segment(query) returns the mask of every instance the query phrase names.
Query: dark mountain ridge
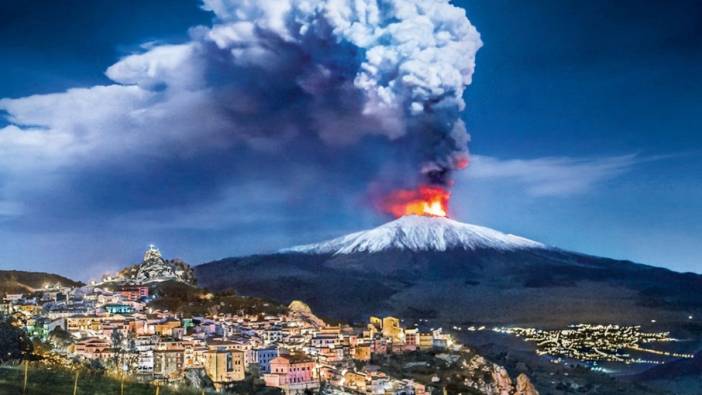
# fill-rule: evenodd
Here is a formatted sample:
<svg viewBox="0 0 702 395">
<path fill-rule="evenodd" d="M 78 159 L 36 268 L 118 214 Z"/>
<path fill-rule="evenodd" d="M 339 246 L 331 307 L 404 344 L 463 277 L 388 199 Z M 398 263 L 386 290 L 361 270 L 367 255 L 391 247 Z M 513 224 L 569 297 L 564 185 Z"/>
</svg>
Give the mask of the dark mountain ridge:
<svg viewBox="0 0 702 395">
<path fill-rule="evenodd" d="M 56 274 L 40 272 L 34 272 L 11 270 L 0 270 L 0 294 L 11 293 L 24 293 L 31 292 L 37 289 L 43 288 L 47 284 L 53 285 L 58 283 L 62 286 L 78 286 L 83 283 L 78 282 Z"/>
<path fill-rule="evenodd" d="M 555 249 L 531 248 L 504 250 L 485 248 L 467 249 L 455 248 L 442 251 L 414 251 L 398 248 L 392 248 L 381 251 L 344 254 L 313 254 L 293 252 L 224 259 L 194 267 L 200 285 L 215 289 L 234 288 L 239 292 L 273 299 L 284 303 L 294 299 L 304 300 L 315 310 L 324 315 L 341 319 L 361 319 L 369 314 L 391 313 L 408 317 L 424 315 L 439 318 L 443 321 L 561 325 L 576 322 L 597 322 L 640 323 L 649 321 L 654 317 L 659 320 L 685 320 L 689 314 L 702 313 L 702 276 L 691 273 L 677 273 L 666 269 L 625 261 L 602 258 Z"/>
</svg>

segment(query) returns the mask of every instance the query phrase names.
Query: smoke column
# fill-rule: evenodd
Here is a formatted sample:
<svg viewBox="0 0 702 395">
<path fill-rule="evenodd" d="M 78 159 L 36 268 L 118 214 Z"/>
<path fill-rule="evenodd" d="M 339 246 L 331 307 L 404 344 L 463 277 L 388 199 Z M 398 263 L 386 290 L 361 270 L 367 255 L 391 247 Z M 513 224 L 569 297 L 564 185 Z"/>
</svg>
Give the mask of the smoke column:
<svg viewBox="0 0 702 395">
<path fill-rule="evenodd" d="M 296 174 L 318 172 L 319 185 L 342 182 L 347 190 L 376 181 L 390 188 L 415 188 L 425 184 L 448 188 L 452 171 L 467 166 L 468 133 L 459 113 L 464 110 L 463 90 L 470 84 L 481 39 L 462 9 L 445 0 L 205 0 L 201 7 L 214 13 L 213 25 L 191 27 L 188 41 L 180 44 L 145 44 L 143 52 L 127 56 L 108 68 L 109 85 L 70 89 L 65 92 L 0 100 L 8 124 L 0 134 L 0 175 L 22 187 L 6 193 L 23 197 L 27 210 L 41 208 L 27 199 L 45 194 L 22 180 L 43 176 L 66 192 L 66 199 L 59 199 L 45 210 L 79 201 L 102 208 L 110 200 L 118 213 L 128 201 L 132 208 L 190 204 L 208 196 L 216 196 L 251 173 L 257 178 L 277 177 L 280 184 L 305 181 Z M 368 143 L 380 140 L 392 150 L 363 153 Z M 167 195 L 153 183 L 154 176 L 178 190 Z M 120 184 L 131 186 L 114 191 L 110 186 Z"/>
<path fill-rule="evenodd" d="M 219 22 L 213 29 L 203 32 L 202 42 L 215 42 L 218 49 L 230 52 L 235 63 L 268 68 L 274 73 L 279 64 L 289 70 L 291 60 L 297 61 L 295 83 L 309 95 L 315 103 L 312 115 L 320 137 L 331 144 L 349 143 L 366 134 L 380 134 L 392 139 L 407 138 L 416 149 L 417 170 L 424 176 L 420 182 L 447 186 L 452 171 L 468 164 L 467 147 L 469 136 L 459 114 L 465 107 L 463 91 L 471 83 L 476 53 L 482 44 L 478 33 L 468 20 L 463 9 L 453 6 L 447 0 L 336 0 L 316 1 L 294 0 L 261 0 L 239 1 L 205 0 L 204 8 L 215 12 Z M 334 103 L 353 98 L 353 103 Z"/>
</svg>

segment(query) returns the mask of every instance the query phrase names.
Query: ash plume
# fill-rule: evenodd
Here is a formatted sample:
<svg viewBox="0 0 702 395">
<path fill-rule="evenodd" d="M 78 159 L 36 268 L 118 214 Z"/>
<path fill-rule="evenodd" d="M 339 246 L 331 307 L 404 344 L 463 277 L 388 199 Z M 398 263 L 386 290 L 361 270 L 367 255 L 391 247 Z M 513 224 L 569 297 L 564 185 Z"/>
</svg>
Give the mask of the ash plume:
<svg viewBox="0 0 702 395">
<path fill-rule="evenodd" d="M 204 0 L 202 7 L 214 14 L 213 25 L 192 27 L 188 42 L 177 44 L 150 44 L 143 52 L 127 56 L 107 69 L 111 84 L 0 101 L 7 123 L 0 131 L 0 201 L 19 202 L 27 210 L 51 210 L 68 214 L 63 205 L 119 212 L 188 205 L 232 190 L 233 184 L 246 183 L 247 176 L 255 182 L 279 181 L 287 184 L 294 194 L 317 193 L 320 184 L 328 188 L 327 197 L 342 189 L 366 189 L 375 180 L 382 179 L 400 183 L 449 185 L 452 171 L 466 166 L 468 134 L 459 115 L 464 108 L 463 91 L 470 83 L 481 38 L 462 10 L 446 0 Z M 55 198 L 49 205 L 41 188 L 50 189 Z M 27 183 L 28 176 L 41 182 Z"/>
<path fill-rule="evenodd" d="M 311 1 L 281 0 L 231 2 L 219 0 L 205 0 L 204 7 L 217 15 L 220 24 L 203 33 L 202 40 L 215 42 L 217 49 L 231 51 L 234 63 L 267 68 L 273 72 L 289 73 L 287 80 L 294 83 L 288 88 L 310 98 L 310 121 L 322 139 L 331 144 L 342 144 L 355 141 L 363 135 L 380 134 L 392 139 L 407 137 L 417 149 L 418 168 L 430 183 L 446 184 L 450 171 L 467 165 L 467 145 L 469 137 L 459 115 L 464 108 L 463 91 L 470 83 L 474 68 L 476 51 L 482 46 L 478 33 L 465 16 L 465 11 L 451 5 L 446 1 L 424 0 Z"/>
</svg>

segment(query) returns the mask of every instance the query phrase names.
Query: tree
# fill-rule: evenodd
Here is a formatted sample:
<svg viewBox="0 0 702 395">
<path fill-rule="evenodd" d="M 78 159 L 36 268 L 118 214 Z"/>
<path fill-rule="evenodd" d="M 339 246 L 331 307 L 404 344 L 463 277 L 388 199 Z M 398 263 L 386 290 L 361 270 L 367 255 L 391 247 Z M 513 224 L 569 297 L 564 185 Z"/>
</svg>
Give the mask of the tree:
<svg viewBox="0 0 702 395">
<path fill-rule="evenodd" d="M 32 354 L 33 348 L 32 342 L 27 333 L 23 330 L 14 326 L 9 320 L 2 318 L 4 319 L 0 319 L 0 362 L 4 363 L 8 361 L 28 358 Z"/>
<path fill-rule="evenodd" d="M 55 346 L 60 347 L 66 346 L 66 345 L 71 343 L 72 337 L 69 332 L 68 332 L 61 327 L 57 325 L 49 334 L 49 339 L 51 343 Z"/>
<path fill-rule="evenodd" d="M 114 349 L 121 349 L 122 347 L 122 343 L 124 339 L 124 337 L 123 333 L 119 330 L 113 330 L 112 333 L 111 337 L 112 345 Z"/>
</svg>

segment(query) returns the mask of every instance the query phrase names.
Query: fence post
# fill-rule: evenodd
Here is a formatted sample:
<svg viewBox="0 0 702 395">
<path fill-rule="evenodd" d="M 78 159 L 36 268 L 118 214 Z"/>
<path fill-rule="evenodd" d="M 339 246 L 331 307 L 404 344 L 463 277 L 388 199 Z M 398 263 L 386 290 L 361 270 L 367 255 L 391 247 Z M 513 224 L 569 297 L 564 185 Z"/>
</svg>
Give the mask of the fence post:
<svg viewBox="0 0 702 395">
<path fill-rule="evenodd" d="M 26 391 L 28 380 L 28 366 L 29 360 L 25 360 L 24 376 L 23 387 L 23 394 L 27 392 Z"/>
<path fill-rule="evenodd" d="M 73 391 L 73 395 L 76 395 L 77 393 L 77 387 L 79 375 L 79 370 L 76 370 L 76 372 L 74 384 Z"/>
</svg>

